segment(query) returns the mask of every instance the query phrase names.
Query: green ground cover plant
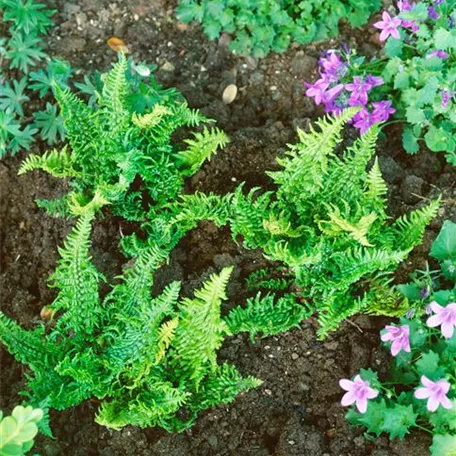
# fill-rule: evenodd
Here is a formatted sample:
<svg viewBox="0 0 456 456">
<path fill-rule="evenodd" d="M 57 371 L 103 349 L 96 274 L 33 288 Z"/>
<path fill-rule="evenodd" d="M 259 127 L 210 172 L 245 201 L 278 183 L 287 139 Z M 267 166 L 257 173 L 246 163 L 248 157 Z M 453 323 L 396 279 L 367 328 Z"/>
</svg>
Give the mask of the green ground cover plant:
<svg viewBox="0 0 456 456">
<path fill-rule="evenodd" d="M 380 0 L 308 0 L 304 1 L 292 0 L 181 0 L 176 12 L 177 18 L 184 22 L 196 21 L 202 24 L 205 34 L 212 40 L 216 39 L 223 33 L 233 34 L 233 40 L 230 45 L 230 50 L 237 54 L 245 56 L 264 57 L 270 52 L 285 52 L 292 43 L 305 44 L 315 41 L 321 41 L 337 35 L 340 20 L 344 19 L 352 26 L 357 27 L 365 24 L 371 15 L 380 8 Z"/>
<path fill-rule="evenodd" d="M 432 245 L 430 255 L 440 263 L 440 270 L 430 270 L 428 265 L 424 271 L 416 271 L 412 276 L 413 282 L 398 287 L 413 305 L 412 311 L 396 323 L 386 326 L 382 333 L 381 339 L 393 356 L 388 378 L 380 380 L 375 372 L 370 369 L 361 371 L 353 380 L 341 380 L 341 387 L 349 392 L 342 399 L 342 405 L 355 404 L 346 415 L 351 424 L 365 427 L 368 433 L 378 436 L 385 432 L 392 439 L 397 437 L 403 439 L 413 428 L 424 430 L 432 434 L 433 440 L 430 451 L 433 456 L 447 456 L 456 452 L 456 331 L 456 223 L 446 221 L 439 235 Z"/>
</svg>

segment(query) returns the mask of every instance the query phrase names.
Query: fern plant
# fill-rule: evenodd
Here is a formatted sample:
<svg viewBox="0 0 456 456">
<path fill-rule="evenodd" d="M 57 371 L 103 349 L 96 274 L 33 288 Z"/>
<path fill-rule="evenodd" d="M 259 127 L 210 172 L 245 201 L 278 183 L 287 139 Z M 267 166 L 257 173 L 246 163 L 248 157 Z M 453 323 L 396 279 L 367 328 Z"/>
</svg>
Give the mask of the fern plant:
<svg viewBox="0 0 456 456">
<path fill-rule="evenodd" d="M 143 427 L 160 426 L 170 431 L 180 431 L 192 425 L 200 411 L 219 404 L 231 402 L 239 393 L 260 385 L 260 381 L 252 377 L 242 377 L 233 365 L 217 362 L 217 352 L 226 337 L 240 329 L 233 318 L 225 319 L 221 317 L 221 304 L 226 298 L 225 290 L 232 269 L 227 268 L 219 274 L 212 275 L 192 297 L 180 298 L 180 283 L 174 281 L 157 297 L 150 296 L 154 272 L 167 257 L 166 247 L 150 246 L 139 251 L 134 265 L 125 271 L 103 299 L 99 293 L 100 282 L 107 280 L 92 264 L 89 251 L 91 226 L 95 213 L 104 202 L 94 202 L 84 208 L 73 230 L 60 250 L 60 260 L 50 284 L 59 291 L 50 308 L 53 320 L 46 326 L 42 324 L 29 332 L 4 315 L 0 313 L 0 339 L 19 362 L 28 365 L 27 385 L 30 404 L 44 403 L 60 411 L 93 397 L 102 401 L 95 421 L 114 429 L 119 429 L 129 424 Z"/>
<path fill-rule="evenodd" d="M 307 305 L 317 311 L 320 325 L 319 335 L 323 337 L 338 327 L 341 321 L 358 312 L 393 315 L 404 313 L 407 304 L 387 286 L 392 271 L 421 240 L 426 226 L 436 214 L 439 204 L 437 200 L 394 221 L 387 215 L 387 187 L 382 177 L 377 160 L 373 160 L 379 127 L 374 127 L 348 147 L 342 148 L 342 129 L 346 122 L 353 117 L 357 109 L 351 109 L 334 118 L 329 117 L 318 122 L 319 132 L 312 129 L 308 133 L 298 130 L 299 143 L 291 146 L 286 156 L 278 159 L 281 170 L 268 173 L 276 185 L 276 191 L 263 192 L 256 188 L 244 195 L 242 184 L 234 193 L 221 197 L 201 194 L 184 196 L 167 217 L 167 222 L 177 227 L 183 233 L 195 227 L 199 220 L 213 220 L 218 226 L 229 224 L 235 241 L 241 239 L 246 248 L 261 248 L 268 259 L 284 264 L 294 279 L 292 288 Z M 272 275 L 271 282 L 282 288 L 287 286 L 287 280 L 277 282 Z M 269 282 L 263 275 L 262 282 Z"/>
<path fill-rule="evenodd" d="M 228 142 L 227 136 L 218 129 L 205 129 L 190 140 L 186 140 L 188 147 L 181 150 L 172 144 L 171 136 L 177 128 L 184 126 L 196 126 L 210 121 L 192 109 L 173 92 L 154 90 L 157 96 L 154 104 L 142 114 L 135 110 L 138 104 L 137 90 L 142 87 L 131 76 L 131 64 L 121 53 L 118 62 L 102 79 L 102 87 L 96 92 L 96 105 L 90 106 L 67 89 L 54 84 L 55 95 L 60 107 L 70 148 L 49 151 L 43 155 L 30 155 L 22 164 L 20 174 L 36 169 L 42 169 L 57 177 L 68 178 L 73 191 L 53 201 L 40 201 L 39 205 L 46 208 L 53 215 L 76 215 L 98 193 L 112 206 L 112 212 L 129 220 L 145 220 L 147 206 L 159 208 L 169 201 L 176 199 L 182 189 L 184 177 L 195 173 L 207 159 Z M 53 139 L 58 130 L 48 132 Z"/>
</svg>

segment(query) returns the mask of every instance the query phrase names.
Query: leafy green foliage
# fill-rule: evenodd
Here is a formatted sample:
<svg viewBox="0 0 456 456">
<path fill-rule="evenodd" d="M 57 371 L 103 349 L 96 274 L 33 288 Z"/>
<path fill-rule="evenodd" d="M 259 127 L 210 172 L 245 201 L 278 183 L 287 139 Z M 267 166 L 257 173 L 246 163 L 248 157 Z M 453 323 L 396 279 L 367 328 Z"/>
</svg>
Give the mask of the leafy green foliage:
<svg viewBox="0 0 456 456">
<path fill-rule="evenodd" d="M 55 12 L 47 9 L 45 5 L 31 0 L 0 0 L 0 8 L 2 12 L 2 20 L 8 27 L 8 37 L 1 40 L 0 47 L 0 54 L 6 62 L 5 69 L 5 82 L 0 87 L 0 116 L 0 158 L 4 156 L 8 151 L 12 154 L 16 154 L 21 149 L 29 150 L 37 130 L 34 125 L 25 125 L 26 119 L 24 107 L 30 100 L 30 96 L 29 73 L 31 69 L 47 58 L 47 54 L 43 51 L 44 45 L 41 35 L 45 33 L 52 24 L 51 17 Z M 16 79 L 19 73 L 21 79 Z"/>
<path fill-rule="evenodd" d="M 14 80 L 12 82 L 12 88 L 7 81 L 4 85 L 0 85 L 0 110 L 8 110 L 11 114 L 16 114 L 20 117 L 23 117 L 24 113 L 22 105 L 27 101 L 31 100 L 24 92 L 27 82 L 24 76 L 20 81 Z"/>
<path fill-rule="evenodd" d="M 51 17 L 55 12 L 54 10 L 48 10 L 44 4 L 36 3 L 32 0 L 1 0 L 0 5 L 4 9 L 3 22 L 9 22 L 12 31 L 20 31 L 27 35 L 34 33 L 43 34 L 47 33 L 49 27 L 53 25 Z"/>
<path fill-rule="evenodd" d="M 233 193 L 220 198 L 200 195 L 186 196 L 173 209 L 174 214 L 166 223 L 174 224 L 183 232 L 193 228 L 200 220 L 209 219 L 220 225 L 229 224 L 235 241 L 241 239 L 246 248 L 261 248 L 266 257 L 284 265 L 294 279 L 294 285 L 302 302 L 310 304 L 318 313 L 321 337 L 338 327 L 342 320 L 358 312 L 395 315 L 403 314 L 407 304 L 397 293 L 390 290 L 388 275 L 421 240 L 426 226 L 436 214 L 439 204 L 438 200 L 392 222 L 386 211 L 386 187 L 376 160 L 369 170 L 379 129 L 374 127 L 339 154 L 334 153 L 342 140 L 341 132 L 344 125 L 354 114 L 355 110 L 348 110 L 336 118 L 327 118 L 317 123 L 320 131 L 312 129 L 308 133 L 298 130 L 298 143 L 291 146 L 285 157 L 277 159 L 282 170 L 268 173 L 277 186 L 275 191 L 261 193 L 257 188 L 244 195 L 242 185 Z"/>
<path fill-rule="evenodd" d="M 38 432 L 38 428 L 37 423 L 39 423 L 43 417 L 43 412 L 40 408 L 35 409 L 30 406 L 16 406 L 13 410 L 10 416 L 4 417 L 0 410 L 0 456 L 20 456 L 24 455 L 30 451 L 34 444 L 34 438 Z"/>
<path fill-rule="evenodd" d="M 57 107 L 47 101 L 46 106 L 46 110 L 42 111 L 38 111 L 33 114 L 35 121 L 33 125 L 41 132 L 41 137 L 50 145 L 51 145 L 64 140 L 65 134 L 63 119 L 57 112 Z"/>
<path fill-rule="evenodd" d="M 408 317 L 401 318 L 397 327 L 407 328 L 410 351 L 405 350 L 404 345 L 394 358 L 387 383 L 375 382 L 375 388 L 383 393 L 369 403 L 366 413 L 362 414 L 350 409 L 346 417 L 352 424 L 366 427 L 369 432 L 378 436 L 382 433 L 388 433 L 391 439 L 397 437 L 402 438 L 414 428 L 427 429 L 433 436 L 433 443 L 430 448 L 432 456 L 456 454 L 456 398 L 455 394 L 456 382 L 454 375 L 456 367 L 456 333 L 451 337 L 445 338 L 441 328 L 433 326 L 429 319 L 436 303 L 443 307 L 454 304 L 456 300 L 456 279 L 449 280 L 444 276 L 445 270 L 432 271 L 427 268 L 422 271 L 417 271 L 412 275 L 413 281 L 405 286 L 398 287 L 413 302 L 414 310 L 408 313 Z M 441 265 L 455 256 L 456 223 L 446 221 L 439 235 L 432 245 L 431 255 L 439 259 Z M 442 380 L 449 382 L 449 390 L 446 394 L 449 401 L 447 409 L 440 403 L 436 410 L 432 410 L 426 402 L 428 397 L 421 399 L 413 393 L 424 385 L 423 376 L 434 382 Z M 362 379 L 366 379 L 361 372 Z M 385 345 L 391 344 L 388 340 Z"/>
<path fill-rule="evenodd" d="M 69 63 L 63 60 L 57 59 L 52 59 L 47 64 L 46 68 L 42 68 L 35 72 L 30 72 L 30 79 L 34 84 L 30 84 L 30 88 L 39 92 L 39 97 L 43 97 L 51 90 L 54 83 L 58 83 L 62 87 L 68 88 L 68 80 L 72 74 L 72 69 Z"/>
<path fill-rule="evenodd" d="M 282 53 L 294 42 L 301 44 L 306 44 L 312 41 L 320 41 L 337 35 L 339 21 L 346 18 L 351 25 L 356 27 L 366 23 L 371 14 L 380 8 L 380 0 L 309 0 L 305 1 L 285 0 L 280 1 L 262 0 L 181 0 L 176 12 L 178 19 L 184 22 L 196 21 L 202 23 L 205 34 L 212 40 L 217 39 L 221 33 L 228 33 L 233 35 L 233 40 L 229 48 L 235 53 L 246 56 L 265 57 L 270 51 Z"/>
<path fill-rule="evenodd" d="M 40 38 L 33 35 L 23 35 L 18 33 L 9 40 L 9 47 L 5 55 L 6 59 L 10 60 L 9 64 L 11 68 L 18 68 L 24 73 L 28 74 L 30 66 L 35 66 L 38 62 L 46 57 L 46 54 L 43 52 Z"/>
<path fill-rule="evenodd" d="M 229 324 L 221 317 L 221 304 L 226 298 L 225 290 L 231 271 L 230 267 L 211 276 L 192 297 L 180 298 L 180 283 L 174 281 L 157 297 L 151 297 L 154 272 L 166 258 L 172 243 L 159 249 L 157 245 L 138 249 L 134 266 L 126 269 L 102 300 L 99 293 L 99 282 L 104 279 L 92 263 L 89 255 L 91 224 L 95 213 L 103 201 L 92 201 L 92 206 L 85 207 L 74 228 L 59 251 L 61 258 L 57 268 L 51 279 L 52 286 L 59 291 L 50 307 L 54 321 L 46 329 L 41 325 L 32 331 L 26 331 L 4 315 L 0 313 L 0 338 L 17 360 L 29 366 L 31 373 L 28 377 L 28 392 L 32 405 L 45 400 L 50 407 L 60 410 L 76 405 L 89 398 L 96 396 L 101 402 L 96 421 L 115 430 L 130 424 L 143 427 L 160 426 L 170 431 L 182 431 L 193 424 L 199 412 L 209 407 L 231 402 L 239 393 L 258 386 L 262 382 L 252 377 L 242 377 L 233 365 L 217 362 L 217 352 L 226 336 L 230 335 Z"/>
<path fill-rule="evenodd" d="M 157 210 L 165 204 L 176 199 L 182 190 L 185 176 L 193 175 L 214 152 L 228 142 L 227 136 L 218 129 L 210 130 L 206 128 L 200 133 L 196 133 L 193 139 L 185 141 L 188 149 L 180 150 L 172 144 L 171 135 L 180 127 L 210 122 L 197 112 L 188 108 L 184 100 L 173 91 L 167 90 L 160 92 L 160 87 L 153 83 L 151 90 L 146 91 L 148 98 L 154 92 L 155 102 L 147 112 L 141 114 L 132 109 L 136 106 L 149 106 L 151 98 L 140 104 L 137 90 L 145 84 L 133 75 L 134 68 L 133 63 L 120 54 L 118 63 L 100 79 L 102 86 L 93 90 L 97 100 L 94 105 L 87 104 L 67 88 L 54 84 L 55 95 L 60 107 L 66 133 L 71 148 L 59 154 L 53 153 L 42 156 L 30 155 L 24 162 L 20 172 L 42 169 L 57 177 L 68 177 L 73 190 L 65 197 L 67 204 L 59 205 L 59 211 L 50 210 L 55 214 L 75 215 L 99 193 L 111 206 L 114 213 L 130 220 L 146 220 L 148 204 Z M 48 111 L 36 113 L 36 125 L 43 128 L 43 134 L 50 142 L 54 142 L 57 136 L 62 134 L 62 126 L 54 108 L 48 104 Z"/>
</svg>

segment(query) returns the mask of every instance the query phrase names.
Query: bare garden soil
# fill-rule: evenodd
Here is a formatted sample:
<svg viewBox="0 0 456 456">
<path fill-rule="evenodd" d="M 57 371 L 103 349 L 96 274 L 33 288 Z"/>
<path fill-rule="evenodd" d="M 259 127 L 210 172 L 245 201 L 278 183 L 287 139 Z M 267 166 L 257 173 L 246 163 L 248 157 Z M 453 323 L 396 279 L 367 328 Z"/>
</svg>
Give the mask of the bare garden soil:
<svg viewBox="0 0 456 456">
<path fill-rule="evenodd" d="M 361 429 L 352 429 L 344 419 L 345 410 L 340 405 L 341 392 L 337 381 L 368 367 L 385 372 L 390 358 L 379 346 L 379 329 L 387 322 L 384 318 L 359 316 L 323 342 L 317 341 L 315 321 L 309 320 L 296 330 L 252 343 L 245 337 L 229 338 L 219 357 L 236 365 L 244 375 L 253 375 L 265 381 L 262 387 L 238 397 L 233 404 L 213 409 L 201 415 L 194 428 L 181 434 L 167 434 L 164 430 L 128 427 L 117 433 L 93 423 L 98 403 L 91 400 L 69 411 L 52 413 L 52 426 L 56 440 L 39 438 L 35 450 L 44 456 L 134 455 L 141 456 L 244 456 L 365 456 L 415 456 L 428 455 L 429 437 L 419 432 L 390 444 L 386 437 L 366 441 Z M 188 100 L 191 107 L 200 109 L 230 135 L 232 142 L 188 182 L 188 190 L 222 193 L 233 189 L 244 180 L 248 187 L 271 185 L 264 171 L 275 167 L 275 160 L 296 138 L 296 127 L 304 128 L 320 114 L 304 95 L 303 81 L 315 78 L 318 57 L 322 49 L 338 46 L 336 42 L 292 48 L 283 55 L 271 55 L 261 61 L 236 57 L 227 52 L 227 37 L 209 43 L 198 28 L 179 24 L 173 17 L 175 2 L 163 0 L 53 0 L 48 5 L 58 10 L 54 18 L 57 24 L 49 38 L 49 54 L 69 60 L 74 68 L 107 70 L 116 57 L 106 44 L 107 39 L 115 35 L 127 42 L 135 59 L 158 64 L 156 77 L 165 87 L 177 87 Z M 3 312 L 30 328 L 40 319 L 40 308 L 52 300 L 54 292 L 46 287 L 46 279 L 55 267 L 58 246 L 71 228 L 71 221 L 50 218 L 34 205 L 34 198 L 55 195 L 63 191 L 62 184 L 40 173 L 17 177 L 18 166 L 25 154 L 0 161 L 1 203 L 1 295 Z M 456 171 L 439 156 L 425 151 L 410 157 L 401 150 L 400 129 L 391 126 L 379 143 L 378 152 L 383 173 L 389 185 L 390 214 L 397 216 L 440 194 L 444 200 L 438 217 L 427 230 L 424 244 L 416 249 L 397 273 L 398 280 L 406 280 L 408 271 L 424 266 L 429 246 L 445 219 L 456 221 Z M 189 234 L 174 251 L 169 265 L 160 270 L 156 282 L 157 289 L 173 280 L 183 280 L 186 293 L 212 273 L 227 265 L 235 265 L 227 307 L 242 303 L 246 295 L 244 280 L 248 273 L 265 264 L 259 252 L 247 251 L 232 241 L 229 230 L 205 223 Z M 118 244 L 123 227 L 118 219 L 107 218 L 96 223 L 93 239 L 93 256 L 97 266 L 109 277 L 118 273 L 126 261 L 119 253 Z M 17 393 L 22 389 L 24 369 L 2 348 L 0 409 L 9 410 L 21 400 Z M 370 30 L 360 31 L 343 30 L 341 41 L 359 45 L 367 53 L 378 52 L 375 43 L 369 41 Z M 233 82 L 239 89 L 236 100 L 227 106 L 222 100 L 222 91 Z"/>
</svg>

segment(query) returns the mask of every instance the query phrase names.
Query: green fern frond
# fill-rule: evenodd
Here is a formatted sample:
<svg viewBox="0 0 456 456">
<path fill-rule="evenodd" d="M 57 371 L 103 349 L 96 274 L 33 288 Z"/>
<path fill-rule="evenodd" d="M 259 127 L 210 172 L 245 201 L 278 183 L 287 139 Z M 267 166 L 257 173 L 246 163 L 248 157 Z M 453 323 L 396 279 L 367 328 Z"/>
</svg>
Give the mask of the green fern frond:
<svg viewBox="0 0 456 456">
<path fill-rule="evenodd" d="M 128 121 L 129 112 L 128 109 L 128 96 L 130 92 L 130 88 L 128 83 L 126 74 L 128 66 L 126 57 L 123 53 L 119 53 L 119 57 L 118 62 L 115 63 L 111 71 L 108 72 L 104 82 L 102 93 L 99 102 L 100 106 L 106 109 L 107 114 L 111 117 L 109 124 L 113 128 L 119 128 L 119 124 Z"/>
<path fill-rule="evenodd" d="M 159 330 L 158 341 L 158 345 L 156 357 L 156 363 L 158 363 L 163 359 L 165 355 L 165 351 L 167 350 L 170 345 L 173 338 L 174 338 L 176 329 L 180 321 L 176 318 L 163 323 Z"/>
<path fill-rule="evenodd" d="M 277 159 L 278 164 L 285 169 L 281 171 L 267 173 L 280 188 L 279 195 L 290 197 L 297 195 L 304 197 L 314 194 L 323 187 L 323 178 L 328 170 L 328 158 L 334 155 L 334 149 L 342 140 L 341 133 L 344 126 L 356 113 L 358 109 L 353 108 L 345 110 L 341 115 L 335 117 L 327 116 L 316 123 L 320 131 L 316 132 L 312 125 L 308 133 L 298 129 L 299 144 L 290 146 L 290 151 L 286 152 L 289 157 Z"/>
<path fill-rule="evenodd" d="M 366 184 L 366 190 L 365 194 L 367 198 L 373 206 L 377 205 L 376 202 L 382 199 L 387 193 L 388 189 L 386 184 L 382 176 L 378 162 L 378 158 L 376 158 L 372 167 L 368 174 L 368 178 Z"/>
<path fill-rule="evenodd" d="M 349 147 L 343 152 L 342 157 L 331 157 L 331 161 L 325 181 L 331 183 L 322 187 L 317 200 L 328 202 L 332 202 L 335 200 L 352 201 L 359 200 L 362 196 L 362 190 L 366 174 L 366 168 L 374 155 L 379 132 L 379 128 L 373 125 L 368 131 L 355 141 L 353 145 Z"/>
<path fill-rule="evenodd" d="M 318 318 L 319 328 L 317 332 L 319 339 L 323 339 L 327 337 L 329 333 L 337 329 L 343 321 L 359 313 L 362 313 L 369 305 L 371 301 L 367 298 L 357 299 L 338 293 L 331 294 L 329 296 L 325 296 L 318 314 Z"/>
<path fill-rule="evenodd" d="M 127 425 L 138 426 L 142 428 L 157 426 L 158 425 L 167 428 L 167 421 L 171 419 L 186 402 L 189 395 L 190 394 L 172 386 L 172 384 L 163 382 L 155 382 L 152 390 L 148 391 L 146 390 L 132 397 L 129 401 L 127 397 L 121 397 L 108 401 L 104 401 L 101 406 L 96 417 L 95 421 L 99 424 L 115 430 L 119 430 Z"/>
<path fill-rule="evenodd" d="M 187 126 L 194 127 L 198 126 L 202 123 L 210 123 L 215 122 L 211 119 L 209 119 L 202 115 L 199 110 L 195 109 L 189 109 L 187 102 L 182 103 L 178 104 L 174 107 L 173 111 L 177 119 L 179 119 L 179 126 Z"/>
<path fill-rule="evenodd" d="M 123 302 L 112 303 L 116 308 L 111 310 L 111 322 L 106 327 L 107 338 L 110 345 L 105 354 L 107 361 L 113 370 L 118 373 L 127 366 L 138 366 L 140 371 L 135 371 L 134 382 L 138 383 L 142 378 L 150 370 L 151 366 L 159 362 L 158 358 L 161 351 L 165 352 L 169 340 L 165 337 L 170 337 L 170 333 L 163 334 L 162 323 L 164 318 L 175 313 L 180 290 L 180 282 L 174 282 L 168 286 L 158 298 L 152 299 L 150 295 L 151 290 L 149 289 L 147 295 L 137 302 L 135 308 L 121 308 Z M 169 331 L 173 330 L 171 322 Z M 127 283 L 125 289 L 129 288 Z"/>
<path fill-rule="evenodd" d="M 52 286 L 60 290 L 51 307 L 55 310 L 63 310 L 64 314 L 58 319 L 58 326 L 63 330 L 73 331 L 81 335 L 92 334 L 94 329 L 100 323 L 100 302 L 98 294 L 99 281 L 104 278 L 96 269 L 92 263 L 89 253 L 91 226 L 94 215 L 91 211 L 82 214 L 72 232 L 65 241 L 63 248 L 59 248 L 60 259 L 56 270 L 51 277 Z"/>
<path fill-rule="evenodd" d="M 207 195 L 203 193 L 197 193 L 190 195 L 183 195 L 180 199 L 173 207 L 175 214 L 170 222 L 178 226 L 183 234 L 196 227 L 199 222 L 204 221 L 212 221 L 219 227 L 225 225 L 228 221 L 231 211 L 231 203 L 232 195 L 219 196 L 212 194 Z"/>
<path fill-rule="evenodd" d="M 327 205 L 329 220 L 323 220 L 319 221 L 319 227 L 325 235 L 333 236 L 337 236 L 343 233 L 346 233 L 363 246 L 371 247 L 372 245 L 367 238 L 369 231 L 374 223 L 377 219 L 377 214 L 373 212 L 363 216 L 357 222 L 351 222 L 345 219 L 341 213 L 339 208 L 331 205 Z"/>
<path fill-rule="evenodd" d="M 95 127 L 96 123 L 94 110 L 86 104 L 68 89 L 61 88 L 58 84 L 54 83 L 53 88 L 55 97 L 60 108 L 60 113 L 64 119 L 64 125 L 73 150 L 74 157 L 74 161 L 78 163 L 82 160 L 86 159 L 86 153 L 90 153 L 90 149 L 95 141 L 96 142 L 98 135 L 97 129 Z"/>
<path fill-rule="evenodd" d="M 426 226 L 430 223 L 431 220 L 437 216 L 440 205 L 440 197 L 439 199 L 431 201 L 428 205 L 420 209 L 415 210 L 408 214 L 401 217 L 393 223 L 389 230 L 393 235 L 395 240 L 394 243 L 396 249 L 409 250 L 422 241 Z"/>
<path fill-rule="evenodd" d="M 217 369 L 210 373 L 206 379 L 202 383 L 199 391 L 189 407 L 196 412 L 218 405 L 231 403 L 240 393 L 256 388 L 262 385 L 262 381 L 251 376 L 243 378 L 239 373 L 235 367 L 225 362 L 222 366 L 218 366 Z"/>
<path fill-rule="evenodd" d="M 53 349 L 43 340 L 44 328 L 39 328 L 33 331 L 28 331 L 22 328 L 16 323 L 0 312 L 0 340 L 7 348 L 10 353 L 20 362 L 24 364 L 28 364 L 33 371 L 45 371 L 57 357 L 58 351 Z"/>
<path fill-rule="evenodd" d="M 55 177 L 63 178 L 66 177 L 79 177 L 80 173 L 74 169 L 75 163 L 73 155 L 69 153 L 65 145 L 62 150 L 53 149 L 42 155 L 30 154 L 22 163 L 19 170 L 18 175 L 24 174 L 33 170 L 40 169 L 45 171 Z"/>
<path fill-rule="evenodd" d="M 194 138 L 183 140 L 189 147 L 184 151 L 182 151 L 177 154 L 177 159 L 181 166 L 185 170 L 183 174 L 190 176 L 198 171 L 206 160 L 209 160 L 216 153 L 219 148 L 224 148 L 229 142 L 228 136 L 222 131 L 217 128 L 210 130 L 205 127 L 201 133 L 194 133 Z"/>
<path fill-rule="evenodd" d="M 214 274 L 203 284 L 202 288 L 196 291 L 193 299 L 187 298 L 183 300 L 179 306 L 179 324 L 174 338 L 171 343 L 173 350 L 170 354 L 171 364 L 181 378 L 185 378 L 193 381 L 197 388 L 206 373 L 215 370 L 217 365 L 216 354 L 222 343 L 224 336 L 229 334 L 228 326 L 221 318 L 220 314 L 222 301 L 226 299 L 226 287 L 233 268 L 224 268 L 219 275 Z"/>
<path fill-rule="evenodd" d="M 295 295 L 289 294 L 276 300 L 274 295 L 267 295 L 263 298 L 259 292 L 255 298 L 251 298 L 247 300 L 245 308 L 237 307 L 232 310 L 228 315 L 226 320 L 232 334 L 236 334 L 242 332 L 248 332 L 253 342 L 256 336 L 259 332 L 264 337 L 277 334 L 299 326 L 302 321 L 312 315 L 313 311 L 310 307 L 300 304 Z"/>
<path fill-rule="evenodd" d="M 362 277 L 380 271 L 384 271 L 391 267 L 400 263 L 407 255 L 409 251 L 391 251 L 372 248 L 360 247 L 355 247 L 339 253 L 334 253 L 334 260 L 338 270 L 333 274 L 332 281 L 336 284 L 338 280 L 342 283 L 354 283 Z"/>
<path fill-rule="evenodd" d="M 157 104 L 153 108 L 152 112 L 143 115 L 139 115 L 136 113 L 132 113 L 132 121 L 135 125 L 141 129 L 147 129 L 156 127 L 162 120 L 165 116 L 171 114 L 171 110 L 165 106 Z"/>
<path fill-rule="evenodd" d="M 46 212 L 46 213 L 52 217 L 73 217 L 73 216 L 68 206 L 68 195 L 65 195 L 59 198 L 47 200 L 48 199 L 36 199 L 35 202 L 38 208 L 43 208 Z"/>
</svg>

